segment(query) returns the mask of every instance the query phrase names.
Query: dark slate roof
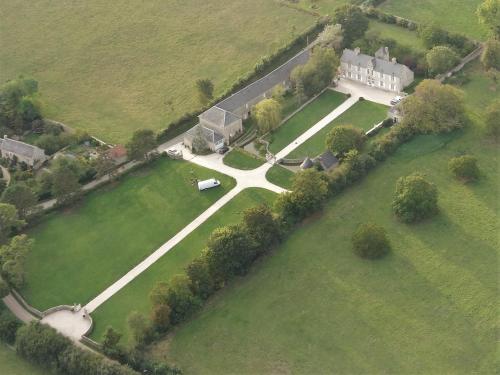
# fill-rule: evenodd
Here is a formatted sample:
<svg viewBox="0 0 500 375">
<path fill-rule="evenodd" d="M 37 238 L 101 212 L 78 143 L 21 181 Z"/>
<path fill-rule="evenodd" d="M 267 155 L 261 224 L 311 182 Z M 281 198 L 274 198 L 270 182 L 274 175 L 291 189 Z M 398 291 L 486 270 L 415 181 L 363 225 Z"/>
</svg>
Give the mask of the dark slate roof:
<svg viewBox="0 0 500 375">
<path fill-rule="evenodd" d="M 206 120 L 216 125 L 224 127 L 233 123 L 241 119 L 234 114 L 226 110 L 221 109 L 217 105 L 209 109 L 201 114 L 198 118 Z"/>
<path fill-rule="evenodd" d="M 43 155 L 44 154 L 44 150 L 32 145 L 19 141 L 4 137 L 5 138 L 0 138 L 0 150 L 15 153 L 13 154 L 21 155 L 28 158 L 33 158 L 37 150 Z"/>
<path fill-rule="evenodd" d="M 192 137 L 196 136 L 198 127 L 201 126 L 203 133 L 204 136 L 207 141 L 215 144 L 219 141 L 225 139 L 222 135 L 215 131 L 197 124 L 192 128 L 187 131 L 187 135 L 191 137 Z"/>
<path fill-rule="evenodd" d="M 291 73 L 294 68 L 307 62 L 310 56 L 310 50 L 306 49 L 293 57 L 282 65 L 271 72 L 262 78 L 252 83 L 229 97 L 218 103 L 216 106 L 230 112 L 234 112 L 252 100 L 273 88 L 277 85 L 289 79 Z"/>
<path fill-rule="evenodd" d="M 328 150 L 329 151 L 326 151 L 322 154 L 317 157 L 316 157 L 314 161 L 320 164 L 323 170 L 329 170 L 336 167 L 339 163 L 339 160 L 334 156 L 332 152 Z"/>
<path fill-rule="evenodd" d="M 399 77 L 402 76 L 403 71 L 410 68 L 402 64 L 395 62 L 389 61 L 360 53 L 357 54 L 356 51 L 349 49 L 344 49 L 341 59 L 341 62 L 347 63 L 364 68 L 368 67 L 371 62 L 374 70 L 388 74 L 393 74 Z"/>
</svg>

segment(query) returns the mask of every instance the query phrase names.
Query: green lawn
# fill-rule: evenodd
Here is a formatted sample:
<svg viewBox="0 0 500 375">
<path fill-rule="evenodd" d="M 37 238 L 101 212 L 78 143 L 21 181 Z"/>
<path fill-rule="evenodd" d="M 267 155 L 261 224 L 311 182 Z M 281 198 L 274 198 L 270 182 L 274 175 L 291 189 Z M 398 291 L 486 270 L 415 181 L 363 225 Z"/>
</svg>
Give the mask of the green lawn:
<svg viewBox="0 0 500 375">
<path fill-rule="evenodd" d="M 114 1 L 89 0 L 82 2 L 39 0 L 29 2 L 22 0 L 0 0 L 0 82 L 13 78 L 20 74 L 31 75 L 39 81 L 47 116 L 79 129 L 84 129 L 106 141 L 121 142 L 127 141 L 134 130 L 146 127 L 158 130 L 163 129 L 172 120 L 199 107 L 194 82 L 200 78 L 210 78 L 215 86 L 215 96 L 223 93 L 241 76 L 247 74 L 262 57 L 269 56 L 315 22 L 313 16 L 279 5 L 278 1 L 256 0 L 250 2 L 242 0 L 173 1 L 151 0 L 144 4 L 122 0 Z"/>
<path fill-rule="evenodd" d="M 266 176 L 267 180 L 277 185 L 290 190 L 292 186 L 292 182 L 294 174 L 293 172 L 279 165 L 274 165 L 267 171 Z"/>
<path fill-rule="evenodd" d="M 15 350 L 8 347 L 0 341 L 0 374 L 5 375 L 48 375 L 51 373 L 49 371 L 36 367 L 17 355 L 15 352 Z"/>
<path fill-rule="evenodd" d="M 27 262 L 27 285 L 21 293 L 31 304 L 41 310 L 61 304 L 85 303 L 97 295 L 170 238 L 234 186 L 234 180 L 218 173 L 186 162 L 161 159 L 150 166 L 131 173 L 116 185 L 112 185 L 89 194 L 80 206 L 60 212 L 54 212 L 27 233 L 36 242 Z M 222 182 L 222 187 L 203 192 L 198 191 L 194 178 L 204 179 L 214 177 Z"/>
<path fill-rule="evenodd" d="M 335 126 L 344 125 L 352 125 L 365 131 L 368 130 L 387 117 L 387 107 L 376 103 L 364 100 L 357 103 L 337 118 L 307 141 L 300 146 L 287 156 L 289 158 L 300 158 L 308 156 L 315 157 L 325 150 L 325 141 L 327 133 Z"/>
<path fill-rule="evenodd" d="M 270 137 L 270 148 L 271 152 L 276 153 L 289 144 L 295 139 L 341 104 L 347 98 L 345 94 L 330 90 L 327 90 L 315 100 L 309 104 L 301 111 L 296 114 L 278 128 Z"/>
<path fill-rule="evenodd" d="M 498 147 L 482 134 L 481 113 L 492 97 L 477 107 L 470 106 L 474 123 L 466 130 L 442 136 L 420 136 L 402 147 L 363 180 L 329 203 L 322 214 L 304 224 L 271 256 L 265 259 L 246 276 L 236 281 L 212 299 L 200 315 L 177 330 L 174 335 L 152 349 L 153 356 L 178 364 L 186 373 L 220 374 L 237 372 L 241 374 L 276 373 L 316 374 L 325 373 L 354 374 L 447 374 L 496 373 L 498 368 L 497 344 L 498 310 L 499 200 Z M 407 225 L 395 220 L 390 208 L 396 179 L 415 171 L 423 172 L 438 187 L 440 213 L 433 219 L 414 225 Z M 351 250 L 350 237 L 357 224 L 376 221 L 387 230 L 393 248 L 390 255 L 379 261 L 360 260 Z M 449 158 L 465 151 L 478 157 L 482 177 L 477 183 L 465 185 L 452 177 L 447 166 Z"/>
<path fill-rule="evenodd" d="M 470 37 L 481 40 L 485 40 L 487 36 L 486 28 L 478 23 L 478 19 L 475 13 L 478 6 L 484 0 L 407 0 L 403 1 L 399 0 L 386 0 L 380 7 L 384 12 L 411 19 L 417 22 L 428 23 L 434 23 L 443 28 L 453 32 L 463 33 Z"/>
<path fill-rule="evenodd" d="M 313 11 L 322 15 L 332 15 L 337 7 L 341 6 L 345 4 L 349 3 L 349 0 L 298 0 L 297 6 L 301 8 L 306 10 Z"/>
<path fill-rule="evenodd" d="M 238 148 L 234 148 L 223 157 L 223 163 L 227 165 L 238 169 L 247 170 L 251 170 L 256 168 L 262 165 L 266 161 L 262 158 L 254 155 L 242 149 Z"/>
<path fill-rule="evenodd" d="M 416 31 L 412 31 L 402 27 L 372 20 L 369 20 L 369 31 L 372 30 L 376 31 L 380 36 L 382 38 L 389 38 L 397 41 L 398 44 L 404 46 L 414 49 L 421 52 L 425 52 L 426 48 L 418 37 Z"/>
<path fill-rule="evenodd" d="M 95 325 L 92 335 L 95 340 L 100 340 L 106 327 L 110 325 L 124 333 L 124 342 L 129 338 L 126 322 L 127 317 L 131 311 L 136 310 L 149 315 L 150 304 L 148 296 L 149 292 L 158 281 L 167 281 L 174 275 L 180 273 L 189 262 L 200 253 L 211 232 L 218 227 L 239 222 L 243 210 L 261 203 L 272 202 L 276 194 L 267 190 L 253 188 L 244 190 L 201 226 L 192 233 L 145 272 L 103 305 L 92 314 Z"/>
</svg>

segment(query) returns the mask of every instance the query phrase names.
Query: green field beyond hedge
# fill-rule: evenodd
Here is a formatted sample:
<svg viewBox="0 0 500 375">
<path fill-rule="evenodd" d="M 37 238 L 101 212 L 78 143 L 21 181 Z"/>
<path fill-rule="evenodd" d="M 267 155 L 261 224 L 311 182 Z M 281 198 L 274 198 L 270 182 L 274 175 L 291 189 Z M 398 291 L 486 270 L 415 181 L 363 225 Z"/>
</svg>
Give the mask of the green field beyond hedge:
<svg viewBox="0 0 500 375">
<path fill-rule="evenodd" d="M 199 255 L 212 231 L 218 227 L 238 223 L 244 210 L 262 203 L 272 203 L 276 194 L 267 190 L 252 188 L 243 191 L 175 247 L 151 267 L 109 300 L 92 314 L 95 325 L 91 337 L 96 340 L 100 340 L 107 326 L 111 325 L 116 329 L 124 334 L 123 342 L 127 342 L 130 336 L 127 328 L 126 320 L 131 311 L 136 310 L 148 315 L 151 307 L 148 296 L 149 292 L 158 281 L 169 281 L 172 276 L 182 273 L 185 266 L 194 258 Z"/>
<path fill-rule="evenodd" d="M 172 1 L 152 0 L 145 2 L 88 0 L 81 2 L 70 2 L 59 0 L 0 0 L 0 81 L 14 78 L 21 74 L 31 75 L 39 81 L 47 116 L 112 142 L 123 142 L 129 139 L 133 131 L 140 128 L 164 129 L 170 121 L 199 107 L 194 82 L 200 78 L 208 78 L 214 81 L 216 95 L 223 93 L 241 76 L 251 71 L 261 58 L 272 54 L 314 23 L 315 18 L 305 13 L 282 6 L 276 1 L 262 0 L 245 1 L 241 0 Z"/>
<path fill-rule="evenodd" d="M 86 303 L 123 275 L 185 226 L 235 185 L 231 178 L 190 163 L 163 158 L 126 176 L 119 182 L 93 192 L 86 196 L 80 206 L 52 213 L 27 233 L 36 241 L 27 261 L 27 284 L 22 293 L 29 303 L 41 310 L 61 304 Z M 193 178 L 206 179 L 213 177 L 219 179 L 223 185 L 219 188 L 199 192 Z"/>
<path fill-rule="evenodd" d="M 237 280 L 215 296 L 197 317 L 179 328 L 174 335 L 152 349 L 155 358 L 165 358 L 178 365 L 187 373 L 219 374 L 236 372 L 240 374 L 277 373 L 318 374 L 322 373 L 463 374 L 478 373 L 491 374 L 497 371 L 498 279 L 498 217 L 499 211 L 498 146 L 483 136 L 481 115 L 486 105 L 496 96 L 490 84 L 482 86 L 482 91 L 491 95 L 477 107 L 472 99 L 480 86 L 472 82 L 464 86 L 473 124 L 465 130 L 442 136 L 420 136 L 402 147 L 361 181 L 330 202 L 323 212 L 299 227 L 277 251 L 259 264 L 245 277 Z M 415 171 L 423 172 L 439 189 L 439 214 L 430 220 L 414 225 L 401 224 L 390 211 L 397 178 Z M 393 249 L 390 255 L 378 261 L 364 261 L 352 253 L 350 239 L 357 224 L 374 221 L 387 230 Z M 465 152 L 477 156 L 482 175 L 478 182 L 465 185 L 453 178 L 447 167 L 449 158 Z"/>
<path fill-rule="evenodd" d="M 326 149 L 325 143 L 327 134 L 333 127 L 343 125 L 352 125 L 365 131 L 368 130 L 387 117 L 387 107 L 380 104 L 364 100 L 358 102 L 338 117 L 327 126 L 313 136 L 287 156 L 289 158 L 302 158 L 307 156 L 311 157 L 315 157 L 321 153 Z"/>
<path fill-rule="evenodd" d="M 407 18 L 418 22 L 433 23 L 451 32 L 462 33 L 477 40 L 485 40 L 487 36 L 486 28 L 479 24 L 475 13 L 477 8 L 484 0 L 387 0 L 380 6 L 381 10 L 387 13 Z"/>
</svg>

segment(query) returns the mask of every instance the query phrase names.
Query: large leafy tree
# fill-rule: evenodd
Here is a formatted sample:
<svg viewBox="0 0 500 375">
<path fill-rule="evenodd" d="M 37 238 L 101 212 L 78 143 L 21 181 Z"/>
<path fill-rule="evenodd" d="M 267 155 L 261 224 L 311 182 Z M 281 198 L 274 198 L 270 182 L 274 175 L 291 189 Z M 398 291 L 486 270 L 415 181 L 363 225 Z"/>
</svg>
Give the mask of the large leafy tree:
<svg viewBox="0 0 500 375">
<path fill-rule="evenodd" d="M 206 254 L 209 269 L 213 279 L 218 283 L 222 283 L 228 280 L 235 275 L 242 275 L 246 273 L 250 266 L 256 255 L 255 245 L 251 238 L 243 227 L 238 225 L 233 225 L 219 228 L 214 231 L 208 240 Z"/>
<path fill-rule="evenodd" d="M 486 110 L 485 117 L 485 126 L 486 134 L 494 140 L 500 140 L 500 99 L 497 99 L 488 106 Z"/>
<path fill-rule="evenodd" d="M 280 103 L 274 99 L 265 99 L 256 105 L 253 112 L 257 122 L 257 125 L 261 134 L 264 134 L 273 130 L 278 127 L 281 121 L 282 116 Z"/>
<path fill-rule="evenodd" d="M 481 56 L 481 61 L 485 69 L 493 69 L 500 70 L 500 40 L 491 38 L 485 43 L 483 52 Z"/>
<path fill-rule="evenodd" d="M 438 210 L 438 192 L 436 186 L 427 180 L 420 174 L 416 173 L 401 178 L 397 181 L 396 190 L 392 206 L 397 217 L 404 222 L 411 223 L 428 218 L 436 214 Z"/>
<path fill-rule="evenodd" d="M 467 119 L 462 91 L 448 84 L 442 84 L 436 80 L 423 80 L 417 87 L 414 94 L 408 97 L 400 104 L 404 125 L 415 127 L 419 132 L 428 133 L 439 133 L 448 132 L 462 127 L 467 123 Z"/>
<path fill-rule="evenodd" d="M 209 265 L 207 260 L 207 256 L 204 251 L 200 256 L 191 261 L 186 268 L 186 273 L 190 280 L 190 288 L 194 295 L 204 300 L 210 296 L 215 289 L 215 284 L 210 273 Z"/>
<path fill-rule="evenodd" d="M 351 125 L 345 125 L 343 126 L 334 127 L 327 135 L 326 140 L 326 145 L 328 149 L 334 153 L 339 154 L 342 156 L 346 154 L 349 150 L 357 150 L 361 149 L 365 140 L 365 136 L 361 130 Z"/>
<path fill-rule="evenodd" d="M 37 198 L 32 189 L 23 183 L 13 183 L 6 188 L 3 193 L 1 199 L 2 202 L 14 205 L 17 209 L 21 217 L 26 217 L 29 211 L 37 202 Z"/>
<path fill-rule="evenodd" d="M 143 160 L 148 158 L 149 152 L 153 150 L 156 146 L 156 138 L 155 134 L 152 130 L 148 129 L 142 129 L 134 132 L 132 138 L 126 145 L 127 153 L 131 159 L 139 160 Z"/>
<path fill-rule="evenodd" d="M 448 71 L 452 68 L 458 63 L 459 59 L 457 55 L 450 47 L 444 46 L 436 46 L 426 53 L 426 60 L 429 68 L 433 73 L 438 74 L 443 73 Z"/>
<path fill-rule="evenodd" d="M 264 252 L 270 249 L 280 241 L 281 235 L 281 231 L 278 223 L 269 207 L 265 205 L 258 205 L 258 206 L 246 209 L 243 214 L 243 224 L 248 234 L 254 242 L 260 252 Z"/>
<path fill-rule="evenodd" d="M 39 101 L 37 99 L 38 83 L 34 79 L 21 77 L 7 82 L 0 87 L 0 125 L 8 127 L 19 133 L 30 128 L 33 121 L 42 118 Z"/>
<path fill-rule="evenodd" d="M 4 244 L 13 232 L 13 230 L 19 229 L 27 223 L 23 220 L 19 219 L 18 214 L 16 207 L 10 204 L 0 203 L 0 244 Z"/>
<path fill-rule="evenodd" d="M 24 285 L 25 273 L 25 262 L 27 255 L 32 250 L 33 241 L 25 235 L 20 235 L 12 238 L 9 244 L 3 245 L 0 249 L 0 273 L 3 279 L 7 281 L 12 286 L 16 288 L 20 288 Z"/>
<path fill-rule="evenodd" d="M 357 39 L 362 38 L 368 27 L 369 22 L 359 7 L 351 5 L 344 5 L 336 9 L 333 15 L 333 23 L 341 25 L 343 32 L 343 38 L 344 46 L 350 46 L 353 41 Z"/>
<path fill-rule="evenodd" d="M 73 199 L 77 198 L 80 192 L 81 186 L 79 182 L 81 170 L 80 165 L 76 162 L 67 158 L 59 158 L 56 164 L 53 168 L 52 179 L 52 189 L 51 187 L 52 195 L 57 199 L 59 203 L 65 203 Z"/>
<path fill-rule="evenodd" d="M 310 97 L 318 93 L 330 84 L 336 72 L 339 65 L 339 60 L 333 49 L 319 46 L 314 49 L 311 58 L 306 64 L 296 67 L 292 72 L 291 79 L 295 86 L 298 96 L 303 96 Z"/>
<path fill-rule="evenodd" d="M 170 309 L 169 319 L 169 323 L 176 324 L 180 323 L 200 307 L 201 303 L 200 299 L 194 296 L 190 288 L 190 279 L 185 275 L 177 275 L 172 278 L 168 284 L 167 292 L 165 297 L 166 303 Z"/>
<path fill-rule="evenodd" d="M 500 0 L 486 0 L 481 4 L 480 4 L 477 10 L 477 14 L 479 19 L 479 22 L 487 26 L 494 37 L 500 38 Z"/>
</svg>

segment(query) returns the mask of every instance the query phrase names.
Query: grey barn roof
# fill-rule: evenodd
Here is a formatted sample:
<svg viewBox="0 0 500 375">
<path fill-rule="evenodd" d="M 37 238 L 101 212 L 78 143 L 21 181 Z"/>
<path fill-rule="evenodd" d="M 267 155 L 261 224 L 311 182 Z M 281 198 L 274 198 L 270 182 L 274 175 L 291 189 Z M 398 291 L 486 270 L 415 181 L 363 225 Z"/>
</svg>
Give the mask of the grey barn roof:
<svg viewBox="0 0 500 375">
<path fill-rule="evenodd" d="M 273 88 L 277 85 L 288 80 L 293 69 L 298 66 L 304 64 L 309 60 L 310 54 L 310 50 L 306 49 L 293 57 L 285 63 L 262 78 L 250 84 L 239 91 L 218 103 L 216 106 L 226 111 L 233 112 L 242 107 L 252 100 Z"/>
<path fill-rule="evenodd" d="M 402 64 L 395 62 L 389 61 L 375 57 L 360 53 L 356 53 L 356 51 L 349 49 L 344 49 L 341 59 L 341 62 L 347 63 L 351 63 L 352 65 L 359 66 L 363 68 L 367 68 L 370 62 L 372 63 L 375 71 L 382 72 L 386 74 L 393 74 L 393 73 L 397 76 L 401 76 L 401 75 L 405 69 L 409 69 L 408 67 Z"/>
<path fill-rule="evenodd" d="M 44 150 L 32 145 L 19 141 L 14 140 L 6 137 L 0 139 L 0 150 L 15 153 L 13 154 L 21 155 L 28 158 L 33 158 L 37 151 L 43 155 L 44 154 Z"/>
<path fill-rule="evenodd" d="M 204 112 L 199 116 L 200 118 L 208 121 L 217 125 L 227 126 L 237 121 L 241 118 L 226 110 L 221 109 L 217 105 Z"/>
</svg>

